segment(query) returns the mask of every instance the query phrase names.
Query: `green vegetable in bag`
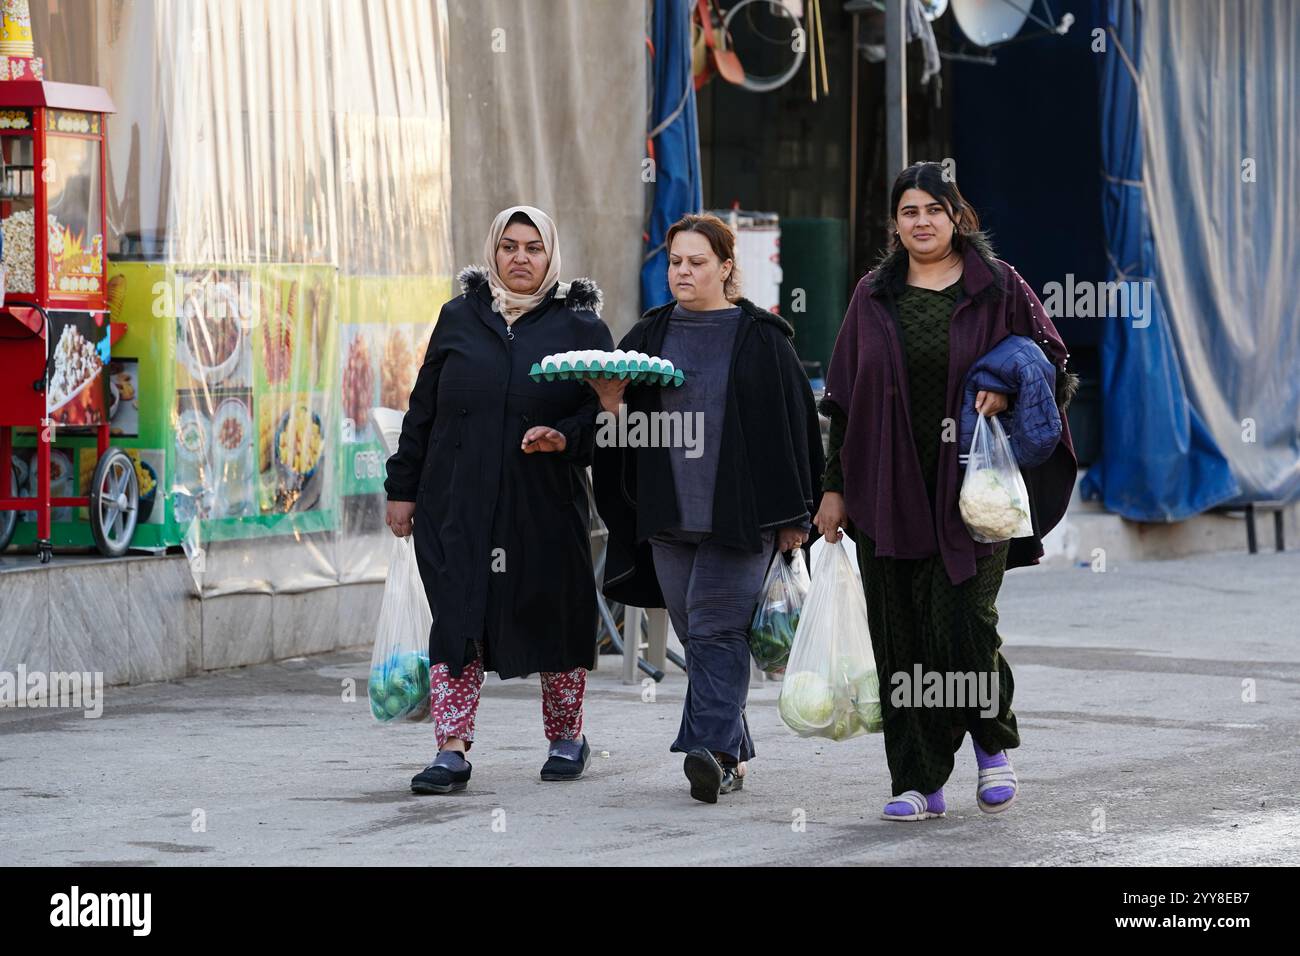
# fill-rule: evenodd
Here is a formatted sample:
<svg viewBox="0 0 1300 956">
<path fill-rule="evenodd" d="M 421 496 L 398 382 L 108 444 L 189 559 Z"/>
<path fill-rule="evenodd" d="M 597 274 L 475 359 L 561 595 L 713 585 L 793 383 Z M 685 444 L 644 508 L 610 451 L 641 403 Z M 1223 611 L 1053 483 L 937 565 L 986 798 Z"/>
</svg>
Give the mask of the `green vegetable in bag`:
<svg viewBox="0 0 1300 956">
<path fill-rule="evenodd" d="M 867 733 L 877 733 L 883 731 L 883 720 L 879 695 L 878 673 L 873 669 L 858 680 L 854 686 L 853 707 Z"/>
<path fill-rule="evenodd" d="M 801 582 L 807 575 L 796 573 L 803 568 L 802 551 L 797 551 L 788 566 L 780 553 L 774 555 L 764 583 L 750 629 L 749 641 L 752 656 L 757 666 L 767 674 L 780 673 L 785 669 L 794 640 L 806 592 Z"/>
<path fill-rule="evenodd" d="M 837 742 L 852 737 L 864 729 L 857 712 L 852 709 L 837 710 L 830 729 L 823 734 L 830 739 Z"/>
<path fill-rule="evenodd" d="M 779 711 L 782 718 L 788 725 L 797 730 L 814 731 L 827 726 L 832 720 L 835 707 L 835 698 L 830 684 L 819 674 L 807 670 L 786 675 L 779 699 Z"/>
</svg>

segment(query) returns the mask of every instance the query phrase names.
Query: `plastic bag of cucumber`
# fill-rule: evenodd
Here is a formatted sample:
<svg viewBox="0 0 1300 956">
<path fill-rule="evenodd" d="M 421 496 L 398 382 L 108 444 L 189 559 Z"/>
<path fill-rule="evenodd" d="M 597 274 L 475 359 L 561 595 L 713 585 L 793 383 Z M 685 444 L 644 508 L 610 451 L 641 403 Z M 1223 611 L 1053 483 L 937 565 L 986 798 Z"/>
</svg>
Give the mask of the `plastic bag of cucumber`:
<svg viewBox="0 0 1300 956">
<path fill-rule="evenodd" d="M 767 674 L 778 674 L 785 670 L 810 584 L 802 549 L 796 548 L 788 565 L 780 552 L 773 556 L 749 632 L 750 650 L 756 665 Z"/>
</svg>

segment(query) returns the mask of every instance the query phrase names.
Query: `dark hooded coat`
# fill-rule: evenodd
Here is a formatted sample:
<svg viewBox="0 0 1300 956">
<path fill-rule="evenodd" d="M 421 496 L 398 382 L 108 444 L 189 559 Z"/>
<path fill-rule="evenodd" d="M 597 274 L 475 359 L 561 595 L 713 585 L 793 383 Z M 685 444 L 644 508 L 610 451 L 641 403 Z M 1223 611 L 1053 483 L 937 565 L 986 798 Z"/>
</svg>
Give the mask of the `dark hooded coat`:
<svg viewBox="0 0 1300 956">
<path fill-rule="evenodd" d="M 794 328 L 784 319 L 742 298 L 735 303 L 742 311 L 734 340 L 718 458 L 711 541 L 755 553 L 761 550 L 763 530 L 807 526 L 819 507 L 824 460 L 819 421 L 811 386 L 793 346 Z M 661 447 L 628 448 L 598 442 L 593 461 L 594 497 L 609 534 L 603 593 L 611 599 L 639 607 L 665 607 L 648 538 L 677 524 L 680 518 L 668 450 Z M 648 311 L 620 342 L 618 348 L 659 355 L 676 301 Z M 629 413 L 662 411 L 659 386 L 632 384 L 623 395 Z"/>
<path fill-rule="evenodd" d="M 613 337 L 599 316 L 601 292 L 589 279 L 556 284 L 537 307 L 517 319 L 510 328 L 493 306 L 485 269 L 469 268 L 458 276 L 464 293 L 443 306 L 410 399 L 396 454 L 388 460 L 385 487 L 389 500 L 415 501 L 414 534 L 417 560 L 434 619 L 429 640 L 431 663 L 446 663 L 454 677 L 476 656 L 476 642 L 483 642 L 484 667 L 503 678 L 595 667 L 596 608 L 585 470 L 591 459 L 598 399 L 587 384 L 573 381 L 531 382 L 527 373 L 546 354 L 573 349 L 611 349 Z M 520 448 L 523 434 L 538 424 L 553 427 L 567 436 L 563 452 L 525 454 Z"/>
</svg>

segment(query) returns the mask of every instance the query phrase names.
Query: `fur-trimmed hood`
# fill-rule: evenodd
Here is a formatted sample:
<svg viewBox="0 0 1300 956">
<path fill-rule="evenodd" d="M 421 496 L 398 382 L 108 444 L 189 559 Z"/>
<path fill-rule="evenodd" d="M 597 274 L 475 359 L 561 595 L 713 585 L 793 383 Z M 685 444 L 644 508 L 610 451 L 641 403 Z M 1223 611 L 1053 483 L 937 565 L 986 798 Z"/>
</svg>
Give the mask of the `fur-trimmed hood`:
<svg viewBox="0 0 1300 956">
<path fill-rule="evenodd" d="M 557 283 L 554 292 L 555 297 L 564 301 L 569 308 L 578 311 L 589 311 L 599 316 L 603 307 L 603 293 L 593 280 L 585 277 L 580 277 L 567 282 L 561 281 Z M 462 293 L 466 295 L 488 285 L 488 270 L 484 266 L 472 265 L 464 268 L 457 274 L 457 280 L 461 288 Z"/>
<path fill-rule="evenodd" d="M 961 250 L 965 260 L 963 286 L 967 294 L 976 301 L 988 298 L 995 299 L 1003 296 L 1006 277 L 1006 270 L 1001 260 L 997 259 L 991 241 L 982 230 L 960 237 Z M 903 292 L 906 282 L 909 259 L 906 250 L 900 245 L 883 255 L 865 279 L 868 292 L 875 297 L 890 292 L 896 297 Z"/>
</svg>

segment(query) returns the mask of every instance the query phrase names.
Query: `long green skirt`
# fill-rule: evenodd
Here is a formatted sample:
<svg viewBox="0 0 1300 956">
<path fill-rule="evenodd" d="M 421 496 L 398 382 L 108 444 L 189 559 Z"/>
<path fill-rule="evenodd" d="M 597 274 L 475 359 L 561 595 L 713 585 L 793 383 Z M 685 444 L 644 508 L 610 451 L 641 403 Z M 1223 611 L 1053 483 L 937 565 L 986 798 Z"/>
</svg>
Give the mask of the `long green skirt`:
<svg viewBox="0 0 1300 956">
<path fill-rule="evenodd" d="M 875 556 L 874 541 L 848 528 L 856 544 L 866 600 L 871 638 L 879 677 L 886 753 L 894 795 L 913 789 L 927 795 L 943 787 L 953 771 L 955 757 L 968 731 L 984 750 L 991 753 L 1019 746 L 1017 724 L 1011 706 L 1014 687 L 1011 669 L 1001 653 L 996 601 L 1005 570 L 1008 547 L 1004 542 L 994 554 L 977 560 L 977 574 L 960 585 L 951 584 L 939 555 L 916 560 Z M 928 674 L 939 674 L 943 695 L 933 692 L 937 684 Z M 965 702 L 965 707 L 945 706 Z"/>
</svg>

